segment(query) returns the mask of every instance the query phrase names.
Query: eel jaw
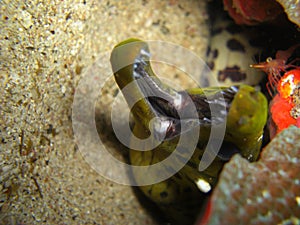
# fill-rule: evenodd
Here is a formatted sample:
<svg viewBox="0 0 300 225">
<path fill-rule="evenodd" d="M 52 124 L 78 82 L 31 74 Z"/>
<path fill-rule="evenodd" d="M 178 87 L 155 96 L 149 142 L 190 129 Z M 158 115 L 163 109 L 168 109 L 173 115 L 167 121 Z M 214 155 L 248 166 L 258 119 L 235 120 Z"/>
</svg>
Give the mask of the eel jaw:
<svg viewBox="0 0 300 225">
<path fill-rule="evenodd" d="M 150 54 L 147 48 L 143 46 L 135 59 L 133 65 L 133 76 L 141 92 L 145 97 L 146 102 L 148 103 L 149 107 L 155 116 L 154 118 L 150 120 L 150 129 L 154 134 L 155 138 L 160 141 L 170 140 L 200 125 L 200 122 L 198 117 L 191 115 L 190 117 L 180 118 L 180 111 L 185 111 L 189 104 L 193 104 L 192 100 L 186 91 L 178 92 L 162 83 L 155 75 L 150 66 Z M 186 114 L 192 114 L 191 112 Z"/>
</svg>

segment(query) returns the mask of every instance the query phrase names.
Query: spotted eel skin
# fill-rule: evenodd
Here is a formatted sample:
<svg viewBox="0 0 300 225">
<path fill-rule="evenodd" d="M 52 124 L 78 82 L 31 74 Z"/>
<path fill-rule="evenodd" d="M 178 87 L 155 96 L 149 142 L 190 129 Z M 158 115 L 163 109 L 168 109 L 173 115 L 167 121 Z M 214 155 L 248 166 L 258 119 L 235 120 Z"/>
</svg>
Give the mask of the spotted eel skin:
<svg viewBox="0 0 300 225">
<path fill-rule="evenodd" d="M 209 46 L 207 50 L 207 63 L 213 73 L 207 77 L 209 86 L 215 86 L 217 80 L 218 84 L 222 86 L 238 85 L 239 84 L 257 85 L 261 81 L 264 76 L 262 72 L 252 69 L 249 65 L 254 63 L 259 58 L 261 50 L 256 41 L 259 37 L 255 28 L 238 26 L 234 22 L 228 15 L 223 12 L 217 12 L 218 16 L 214 18 L 211 27 L 211 34 Z"/>
</svg>

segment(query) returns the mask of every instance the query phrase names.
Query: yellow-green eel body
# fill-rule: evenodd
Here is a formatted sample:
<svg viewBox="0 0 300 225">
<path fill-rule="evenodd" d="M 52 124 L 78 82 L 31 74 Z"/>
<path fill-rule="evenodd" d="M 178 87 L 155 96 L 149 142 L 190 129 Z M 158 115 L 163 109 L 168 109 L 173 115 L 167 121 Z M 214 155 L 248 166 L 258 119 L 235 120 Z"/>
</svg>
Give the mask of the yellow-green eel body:
<svg viewBox="0 0 300 225">
<path fill-rule="evenodd" d="M 176 125 L 179 116 L 176 110 L 184 110 L 186 105 L 193 104 L 196 108 L 198 118 L 191 120 L 192 129 L 183 131 L 193 136 L 194 129 L 199 127 L 198 141 L 191 157 L 183 167 L 172 176 L 165 180 L 149 185 L 139 186 L 140 190 L 159 207 L 172 224 L 193 224 L 209 195 L 216 185 L 223 166 L 233 154 L 240 154 L 251 162 L 258 159 L 260 152 L 264 127 L 267 119 L 267 101 L 263 94 L 251 86 L 244 85 L 228 87 L 195 88 L 180 92 L 173 89 L 160 81 L 151 68 L 150 61 L 150 53 L 147 43 L 137 39 L 129 39 L 115 46 L 111 54 L 111 62 L 116 82 L 121 90 L 129 84 L 142 78 L 146 83 L 133 83 L 128 91 L 123 94 L 128 103 L 135 99 L 139 99 L 130 110 L 133 117 L 133 134 L 140 139 L 148 138 L 153 131 L 149 125 L 154 118 L 160 118 L 168 122 L 166 127 L 158 129 L 158 135 L 151 136 L 155 142 L 155 137 L 160 135 L 160 131 L 167 134 L 160 144 L 152 150 L 142 151 L 130 149 L 130 164 L 137 166 L 147 166 L 156 164 L 167 158 L 175 150 L 180 138 L 180 130 Z M 227 125 L 221 147 L 211 164 L 203 171 L 199 171 L 199 164 L 208 143 L 213 126 L 217 126 L 223 122 Z M 214 121 L 210 113 L 209 104 L 219 105 L 225 110 L 222 117 Z M 147 178 L 147 174 L 140 174 L 134 170 L 133 174 L 137 183 L 143 183 Z M 165 97 L 170 102 L 155 97 L 156 94 Z M 180 156 L 185 157 L 185 153 L 179 153 L 177 161 L 181 161 Z M 150 149 L 146 146 L 139 146 L 141 150 Z M 178 96 L 182 97 L 182 101 L 175 101 Z M 208 186 L 207 190 L 201 185 Z M 173 170 L 166 167 L 165 170 Z M 188 96 L 186 101 L 184 96 Z M 136 146 L 136 142 L 131 144 Z"/>
</svg>

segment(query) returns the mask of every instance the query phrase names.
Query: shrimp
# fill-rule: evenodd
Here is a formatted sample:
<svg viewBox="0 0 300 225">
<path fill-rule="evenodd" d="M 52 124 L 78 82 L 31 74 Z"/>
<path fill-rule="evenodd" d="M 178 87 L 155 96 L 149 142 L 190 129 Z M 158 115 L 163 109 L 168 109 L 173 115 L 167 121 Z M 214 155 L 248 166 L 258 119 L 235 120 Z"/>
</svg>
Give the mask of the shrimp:
<svg viewBox="0 0 300 225">
<path fill-rule="evenodd" d="M 273 96 L 273 93 L 277 91 L 276 89 L 277 85 L 281 78 L 284 73 L 291 69 L 293 69 L 300 68 L 300 66 L 297 66 L 297 62 L 300 62 L 300 58 L 296 58 L 289 62 L 289 59 L 294 52 L 299 46 L 300 48 L 300 44 L 298 44 L 293 46 L 286 50 L 281 50 L 277 51 L 275 60 L 274 58 L 268 57 L 265 62 L 263 62 L 256 64 L 251 64 L 249 67 L 263 70 L 264 72 L 268 74 L 268 82 L 266 86 L 270 96 Z"/>
</svg>

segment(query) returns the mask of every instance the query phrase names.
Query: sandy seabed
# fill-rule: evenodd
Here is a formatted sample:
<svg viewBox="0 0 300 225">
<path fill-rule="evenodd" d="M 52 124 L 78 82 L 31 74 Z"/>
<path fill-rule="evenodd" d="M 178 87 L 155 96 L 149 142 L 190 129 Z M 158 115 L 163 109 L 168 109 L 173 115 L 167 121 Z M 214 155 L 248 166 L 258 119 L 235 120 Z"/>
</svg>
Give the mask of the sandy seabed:
<svg viewBox="0 0 300 225">
<path fill-rule="evenodd" d="M 207 15 L 204 1 L 146 1 L 118 1 L 114 0 L 108 1 L 10 1 L 0 2 L 1 11 L 0 32 L 1 60 L 1 78 L 0 99 L 1 103 L 0 120 L 1 141 L 0 146 L 0 224 L 157 224 L 137 199 L 132 188 L 109 181 L 97 173 L 84 159 L 77 147 L 72 126 L 72 105 L 77 86 L 87 70 L 98 58 L 99 54 L 112 49 L 114 45 L 127 38 L 134 37 L 146 40 L 159 40 L 168 41 L 186 47 L 201 57 L 204 55 L 207 44 Z M 111 80 L 106 86 L 103 98 L 96 108 L 96 117 L 99 134 L 118 158 L 118 147 L 110 127 L 110 105 L 118 88 Z"/>
</svg>

